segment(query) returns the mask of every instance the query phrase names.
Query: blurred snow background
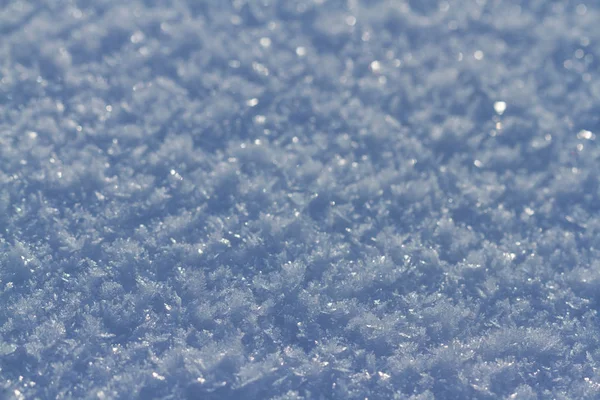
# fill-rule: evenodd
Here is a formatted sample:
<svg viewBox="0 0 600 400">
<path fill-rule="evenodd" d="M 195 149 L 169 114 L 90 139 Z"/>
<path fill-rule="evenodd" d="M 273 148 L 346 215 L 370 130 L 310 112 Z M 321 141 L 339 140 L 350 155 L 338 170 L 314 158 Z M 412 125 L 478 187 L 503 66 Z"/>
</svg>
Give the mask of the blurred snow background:
<svg viewBox="0 0 600 400">
<path fill-rule="evenodd" d="M 3 398 L 26 399 L 268 399 L 596 399 L 600 397 L 600 151 L 596 134 L 600 131 L 600 9 L 595 1 L 509 0 L 133 0 L 0 0 L 0 388 Z"/>
</svg>

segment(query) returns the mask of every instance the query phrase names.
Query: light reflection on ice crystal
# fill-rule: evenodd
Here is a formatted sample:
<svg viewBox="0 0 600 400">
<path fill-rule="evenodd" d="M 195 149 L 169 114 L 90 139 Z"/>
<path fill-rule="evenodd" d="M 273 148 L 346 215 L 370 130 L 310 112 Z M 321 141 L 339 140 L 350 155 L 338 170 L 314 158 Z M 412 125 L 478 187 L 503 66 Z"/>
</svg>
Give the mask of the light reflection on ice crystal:
<svg viewBox="0 0 600 400">
<path fill-rule="evenodd" d="M 588 130 L 581 130 L 577 135 L 578 138 L 581 139 L 592 140 L 594 136 L 592 132 Z"/>
<path fill-rule="evenodd" d="M 306 55 L 306 48 L 301 46 L 300 46 L 296 48 L 296 54 L 300 57 L 302 57 Z"/>
<path fill-rule="evenodd" d="M 272 42 L 270 38 L 266 37 L 262 37 L 259 42 L 260 42 L 260 45 L 265 48 L 269 48 L 271 46 Z"/>
<path fill-rule="evenodd" d="M 376 61 L 371 62 L 370 67 L 371 71 L 376 74 L 380 73 L 381 71 L 381 64 L 379 61 L 375 60 Z"/>
<path fill-rule="evenodd" d="M 505 111 L 507 107 L 507 106 L 506 102 L 502 101 L 498 101 L 494 103 L 494 110 L 495 110 L 497 114 L 502 115 Z"/>
</svg>

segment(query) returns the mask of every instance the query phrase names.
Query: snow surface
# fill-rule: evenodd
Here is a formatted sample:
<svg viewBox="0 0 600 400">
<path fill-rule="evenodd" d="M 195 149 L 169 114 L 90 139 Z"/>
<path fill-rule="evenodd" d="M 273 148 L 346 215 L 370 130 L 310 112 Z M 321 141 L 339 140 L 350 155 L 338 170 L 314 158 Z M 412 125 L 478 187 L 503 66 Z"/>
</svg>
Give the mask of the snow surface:
<svg viewBox="0 0 600 400">
<path fill-rule="evenodd" d="M 592 1 L 524 0 L 0 0 L 0 397 L 22 399 L 600 399 L 600 119 L 600 3 Z"/>
</svg>

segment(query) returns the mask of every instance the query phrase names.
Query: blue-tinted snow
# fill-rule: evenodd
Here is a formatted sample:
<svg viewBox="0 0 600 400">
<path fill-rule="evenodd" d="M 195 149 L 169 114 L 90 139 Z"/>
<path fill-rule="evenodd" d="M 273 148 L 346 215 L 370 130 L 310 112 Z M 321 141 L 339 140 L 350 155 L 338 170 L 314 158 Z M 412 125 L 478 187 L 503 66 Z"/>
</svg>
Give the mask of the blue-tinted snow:
<svg viewBox="0 0 600 400">
<path fill-rule="evenodd" d="M 597 2 L 536 0 L 233 0 L 11 0 L 0 2 L 0 386 L 3 398 L 28 399 L 468 399 L 600 399 L 600 150 L 598 145 L 600 100 L 600 9 Z"/>
</svg>

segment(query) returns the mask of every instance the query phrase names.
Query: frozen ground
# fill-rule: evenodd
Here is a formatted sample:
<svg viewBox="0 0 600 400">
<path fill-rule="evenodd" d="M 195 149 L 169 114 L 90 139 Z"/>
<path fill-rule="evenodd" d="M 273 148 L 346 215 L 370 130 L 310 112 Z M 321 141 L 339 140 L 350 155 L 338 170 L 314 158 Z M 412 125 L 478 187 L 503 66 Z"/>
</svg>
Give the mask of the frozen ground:
<svg viewBox="0 0 600 400">
<path fill-rule="evenodd" d="M 8 399 L 600 399 L 600 137 L 600 10 L 598 2 L 534 0 L 233 0 L 0 0 L 0 389 Z"/>
</svg>

